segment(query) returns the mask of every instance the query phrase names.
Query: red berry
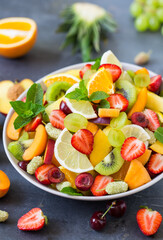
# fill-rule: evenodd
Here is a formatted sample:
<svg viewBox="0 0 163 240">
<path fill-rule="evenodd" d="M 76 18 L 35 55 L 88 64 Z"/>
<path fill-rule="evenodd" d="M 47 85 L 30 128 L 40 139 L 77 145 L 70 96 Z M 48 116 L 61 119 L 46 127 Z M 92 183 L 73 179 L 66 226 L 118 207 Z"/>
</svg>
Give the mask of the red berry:
<svg viewBox="0 0 163 240">
<path fill-rule="evenodd" d="M 149 121 L 149 123 L 147 127 L 150 129 L 148 130 L 155 131 L 159 126 L 160 128 L 160 123 L 156 113 L 150 109 L 145 109 L 144 113 Z"/>
<path fill-rule="evenodd" d="M 148 167 L 149 171 L 155 174 L 158 174 L 163 172 L 163 155 L 162 155 L 158 153 L 154 154 L 151 156 L 149 163 L 148 161 Z"/>
<path fill-rule="evenodd" d="M 66 116 L 66 115 L 63 111 L 59 110 L 53 110 L 50 115 L 49 117 L 50 121 L 54 128 L 55 127 L 60 129 L 64 129 L 64 119 Z"/>
<path fill-rule="evenodd" d="M 67 115 L 71 113 L 72 113 L 68 106 L 67 105 L 65 101 L 61 101 L 60 106 L 60 110 L 62 111 Z"/>
<path fill-rule="evenodd" d="M 92 152 L 93 148 L 94 139 L 93 135 L 89 130 L 85 129 L 81 129 L 79 130 L 72 136 L 71 143 L 74 148 L 78 151 L 84 154 L 88 155 Z"/>
<path fill-rule="evenodd" d="M 123 144 L 121 150 L 121 155 L 124 160 L 129 161 L 130 161 L 139 157 L 145 152 L 146 148 L 145 144 L 143 143 L 145 142 L 143 142 L 138 139 L 134 137 L 130 137 L 126 139 Z"/>
<path fill-rule="evenodd" d="M 103 212 L 97 211 L 99 212 L 95 212 L 92 216 L 90 220 L 90 224 L 91 228 L 97 231 L 99 231 L 103 229 L 105 227 L 106 223 L 106 219 L 105 215 L 103 218 Z"/>
<path fill-rule="evenodd" d="M 114 64 L 102 64 L 100 67 L 100 68 L 103 67 L 110 72 L 112 76 L 113 82 L 117 81 L 118 79 L 121 75 L 122 71 L 120 67 Z"/>
<path fill-rule="evenodd" d="M 92 194 L 95 196 L 102 196 L 107 194 L 107 191 L 106 193 L 105 189 L 108 183 L 112 182 L 114 181 L 112 177 L 111 176 L 107 176 L 100 175 L 96 176 L 96 177 L 92 186 L 90 190 L 91 190 Z"/>
<path fill-rule="evenodd" d="M 144 113 L 140 112 L 136 112 L 132 114 L 131 119 L 132 123 L 140 126 L 144 128 L 146 128 L 148 126 L 149 122 L 149 121 Z"/>
<path fill-rule="evenodd" d="M 112 201 L 109 201 L 107 205 L 107 210 L 110 206 L 110 210 L 108 212 L 110 216 L 116 217 L 118 218 L 123 216 L 126 210 L 126 203 L 122 200 L 116 200 Z"/>
<path fill-rule="evenodd" d="M 119 94 L 113 94 L 107 99 L 110 104 L 111 109 L 112 108 L 116 108 L 121 110 L 122 111 L 126 111 L 128 107 L 129 102 L 128 101 L 123 95 Z"/>
<path fill-rule="evenodd" d="M 30 123 L 28 123 L 25 127 L 25 131 L 27 132 L 31 132 L 35 131 L 39 124 L 41 124 L 42 121 L 42 117 L 40 113 L 39 115 L 38 115 L 34 118 L 32 119 Z"/>
<path fill-rule="evenodd" d="M 91 70 L 92 64 L 87 64 L 80 70 L 79 74 L 81 79 L 83 79 L 83 77 L 85 73 L 87 70 Z"/>
<path fill-rule="evenodd" d="M 156 93 L 160 90 L 161 85 L 162 81 L 162 76 L 161 75 L 157 75 L 153 77 L 152 76 L 150 84 L 148 86 L 148 90 L 153 92 Z"/>
<path fill-rule="evenodd" d="M 75 184 L 78 189 L 82 191 L 88 191 L 92 185 L 94 180 L 92 175 L 89 173 L 82 173 L 78 175 L 75 180 Z"/>
<path fill-rule="evenodd" d="M 63 181 L 65 177 L 64 173 L 62 172 L 61 171 L 58 167 L 55 167 L 51 168 L 48 172 L 48 178 L 51 183 L 59 183 Z"/>
<path fill-rule="evenodd" d="M 43 165 L 36 169 L 35 174 L 36 179 L 41 183 L 45 185 L 50 185 L 51 183 L 48 177 L 48 173 L 50 169 L 54 167 L 55 166 L 51 164 L 47 165 L 49 164 L 43 164 Z"/>
</svg>

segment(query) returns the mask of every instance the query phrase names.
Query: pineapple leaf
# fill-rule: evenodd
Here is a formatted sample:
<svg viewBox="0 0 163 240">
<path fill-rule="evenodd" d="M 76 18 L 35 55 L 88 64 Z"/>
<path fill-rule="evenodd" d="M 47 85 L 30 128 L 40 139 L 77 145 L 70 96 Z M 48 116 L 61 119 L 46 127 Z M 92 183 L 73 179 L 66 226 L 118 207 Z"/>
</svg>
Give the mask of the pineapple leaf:
<svg viewBox="0 0 163 240">
<path fill-rule="evenodd" d="M 98 24 L 94 24 L 92 27 L 93 33 L 93 45 L 96 51 L 99 52 L 100 50 L 100 26 L 99 28 Z"/>
</svg>

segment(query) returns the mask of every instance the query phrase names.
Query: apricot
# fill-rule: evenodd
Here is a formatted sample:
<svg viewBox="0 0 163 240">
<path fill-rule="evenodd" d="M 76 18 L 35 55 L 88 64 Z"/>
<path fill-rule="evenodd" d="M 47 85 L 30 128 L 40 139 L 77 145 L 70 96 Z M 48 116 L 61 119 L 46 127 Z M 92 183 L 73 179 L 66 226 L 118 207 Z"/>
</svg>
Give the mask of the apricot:
<svg viewBox="0 0 163 240">
<path fill-rule="evenodd" d="M 87 127 L 87 129 L 91 132 L 92 132 L 93 135 L 95 135 L 98 130 L 98 126 L 95 124 L 91 122 L 88 122 Z"/>
<path fill-rule="evenodd" d="M 6 195 L 10 187 L 10 181 L 7 175 L 1 170 L 0 171 L 0 198 L 1 198 Z"/>
<path fill-rule="evenodd" d="M 38 156 L 41 154 L 42 154 L 46 147 L 48 137 L 44 126 L 41 123 L 36 129 L 36 133 L 34 139 L 34 140 L 30 147 L 26 149 L 23 155 L 23 159 L 26 161 L 31 160 L 33 157 Z"/>
<path fill-rule="evenodd" d="M 14 126 L 14 122 L 17 117 L 18 116 L 16 112 L 14 112 L 14 113 L 11 117 L 7 126 L 7 134 L 8 138 L 10 138 L 12 140 L 18 140 L 20 135 L 21 129 L 23 128 L 15 129 Z"/>
</svg>

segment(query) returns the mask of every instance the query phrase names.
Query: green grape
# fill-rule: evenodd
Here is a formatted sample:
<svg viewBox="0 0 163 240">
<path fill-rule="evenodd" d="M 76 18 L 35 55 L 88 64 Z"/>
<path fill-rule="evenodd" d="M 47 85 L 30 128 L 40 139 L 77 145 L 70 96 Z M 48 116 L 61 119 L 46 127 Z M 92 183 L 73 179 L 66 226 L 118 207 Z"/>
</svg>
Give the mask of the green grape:
<svg viewBox="0 0 163 240">
<path fill-rule="evenodd" d="M 160 26 L 160 22 L 157 16 L 153 16 L 149 18 L 149 28 L 151 31 L 155 31 L 159 30 Z"/>
<path fill-rule="evenodd" d="M 110 122 L 110 127 L 113 128 L 119 129 L 123 127 L 125 125 L 126 125 L 128 120 L 127 115 L 125 112 L 121 112 L 117 118 L 113 118 Z"/>
<path fill-rule="evenodd" d="M 148 17 L 144 14 L 142 14 L 139 16 L 138 17 L 135 21 L 135 27 L 137 30 L 138 31 L 142 32 L 147 30 L 149 25 Z"/>
<path fill-rule="evenodd" d="M 158 3 L 160 7 L 163 7 L 163 0 L 158 0 Z"/>
<path fill-rule="evenodd" d="M 135 74 L 135 72 L 131 70 L 127 70 L 127 72 L 132 79 L 133 81 Z"/>
<path fill-rule="evenodd" d="M 72 114 L 68 114 L 65 118 L 64 121 L 64 125 L 68 130 L 72 132 L 76 132 L 80 129 L 85 129 L 87 126 L 88 122 L 86 118 L 80 114 L 76 113 L 70 113 Z"/>
<path fill-rule="evenodd" d="M 117 129 L 112 129 L 109 131 L 108 138 L 108 139 L 110 143 L 113 147 L 118 147 L 122 146 L 123 142 L 124 144 L 125 138 L 125 137 L 122 131 Z"/>
<path fill-rule="evenodd" d="M 163 20 L 163 6 L 162 8 L 158 8 L 156 13 L 158 18 L 162 24 Z"/>
<path fill-rule="evenodd" d="M 158 0 L 146 0 L 146 4 L 153 7 L 153 8 L 157 8 L 159 5 L 159 4 Z"/>
<path fill-rule="evenodd" d="M 136 86 L 141 87 L 147 87 L 150 83 L 150 79 L 149 75 L 141 73 L 140 74 L 136 74 L 134 78 L 134 82 Z"/>
<path fill-rule="evenodd" d="M 137 17 L 141 14 L 143 10 L 141 4 L 140 4 L 137 2 L 133 2 L 130 6 L 130 12 L 133 17 Z"/>
</svg>

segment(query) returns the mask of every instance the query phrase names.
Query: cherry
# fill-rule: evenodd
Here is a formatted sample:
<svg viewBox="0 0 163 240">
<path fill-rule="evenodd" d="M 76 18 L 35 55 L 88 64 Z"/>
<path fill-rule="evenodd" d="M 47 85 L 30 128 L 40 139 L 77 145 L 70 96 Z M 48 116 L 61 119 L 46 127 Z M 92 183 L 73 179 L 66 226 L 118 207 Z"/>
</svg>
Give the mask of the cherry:
<svg viewBox="0 0 163 240">
<path fill-rule="evenodd" d="M 92 175 L 89 173 L 82 173 L 78 175 L 75 180 L 75 184 L 78 189 L 82 191 L 86 191 L 89 190 L 92 185 L 94 180 Z"/>
<path fill-rule="evenodd" d="M 51 183 L 59 183 L 63 181 L 65 177 L 64 173 L 60 171 L 60 169 L 56 167 L 51 168 L 48 172 L 48 178 Z"/>
<path fill-rule="evenodd" d="M 27 171 L 27 166 L 29 162 L 30 161 L 19 161 L 18 164 L 19 167 L 25 171 Z"/>
<path fill-rule="evenodd" d="M 105 227 L 106 223 L 106 218 L 103 212 L 99 211 L 95 212 L 92 216 L 90 220 L 90 224 L 91 228 L 97 231 L 99 231 L 103 229 Z"/>
<path fill-rule="evenodd" d="M 109 201 L 107 205 L 107 209 L 111 208 L 110 209 L 108 212 L 110 216 L 116 217 L 118 218 L 123 216 L 126 210 L 126 203 L 122 200 L 117 200 L 113 201 Z"/>
<path fill-rule="evenodd" d="M 68 106 L 67 106 L 66 102 L 62 100 L 60 104 L 60 110 L 61 110 L 67 115 L 71 113 L 72 113 Z"/>
</svg>

